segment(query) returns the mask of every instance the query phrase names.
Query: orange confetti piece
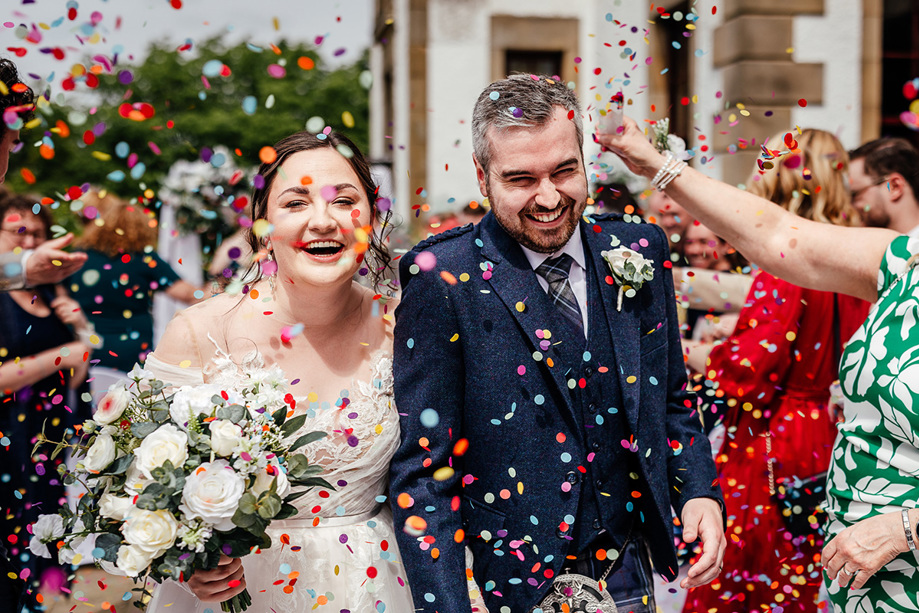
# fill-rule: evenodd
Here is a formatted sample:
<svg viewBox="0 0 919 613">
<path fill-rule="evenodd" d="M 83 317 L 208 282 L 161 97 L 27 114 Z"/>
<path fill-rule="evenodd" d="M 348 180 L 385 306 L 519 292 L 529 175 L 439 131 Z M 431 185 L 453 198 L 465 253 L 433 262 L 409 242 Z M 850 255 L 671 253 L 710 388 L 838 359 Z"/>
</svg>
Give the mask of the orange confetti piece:
<svg viewBox="0 0 919 613">
<path fill-rule="evenodd" d="M 456 285 L 457 281 L 456 277 L 448 271 L 441 271 L 440 274 L 441 278 L 446 282 L 451 285 Z"/>
<path fill-rule="evenodd" d="M 315 62 L 310 58 L 305 56 L 301 56 L 297 61 L 299 67 L 304 70 L 312 70 L 315 66 Z"/>
<path fill-rule="evenodd" d="M 25 182 L 30 185 L 36 183 L 36 177 L 31 171 L 26 168 L 22 168 L 20 171 L 20 174 Z"/>
<path fill-rule="evenodd" d="M 259 157 L 260 161 L 266 164 L 270 164 L 274 162 L 277 158 L 277 153 L 274 148 L 269 146 L 265 146 L 260 149 L 259 153 Z"/>
</svg>

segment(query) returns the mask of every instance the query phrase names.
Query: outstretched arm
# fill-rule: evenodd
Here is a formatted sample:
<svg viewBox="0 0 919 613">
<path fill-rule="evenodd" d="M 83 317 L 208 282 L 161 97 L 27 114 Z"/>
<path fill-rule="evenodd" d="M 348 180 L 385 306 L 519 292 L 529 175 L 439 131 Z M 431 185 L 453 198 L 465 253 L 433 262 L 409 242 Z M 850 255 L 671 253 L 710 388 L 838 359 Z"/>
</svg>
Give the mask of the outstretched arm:
<svg viewBox="0 0 919 613">
<path fill-rule="evenodd" d="M 734 246 L 746 257 L 771 273 L 796 285 L 814 289 L 844 293 L 871 301 L 877 300 L 877 279 L 882 258 L 889 244 L 898 234 L 890 230 L 873 228 L 849 228 L 805 220 L 766 200 L 706 176 L 688 167 L 667 186 L 667 193 L 716 234 Z M 632 171 L 650 179 L 664 166 L 666 158 L 654 148 L 633 120 L 626 118 L 618 132 L 598 134 L 599 142 L 621 157 Z"/>
</svg>

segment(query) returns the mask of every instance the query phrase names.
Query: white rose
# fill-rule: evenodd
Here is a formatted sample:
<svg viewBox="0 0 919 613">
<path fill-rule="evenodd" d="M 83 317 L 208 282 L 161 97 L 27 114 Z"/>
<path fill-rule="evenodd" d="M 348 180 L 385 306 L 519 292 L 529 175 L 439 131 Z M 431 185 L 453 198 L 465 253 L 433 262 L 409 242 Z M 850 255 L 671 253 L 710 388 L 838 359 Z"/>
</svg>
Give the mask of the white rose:
<svg viewBox="0 0 919 613">
<path fill-rule="evenodd" d="M 101 497 L 99 503 L 99 511 L 102 516 L 113 520 L 123 521 L 134 506 L 131 498 L 116 496 L 109 492 L 105 492 Z"/>
<path fill-rule="evenodd" d="M 151 559 L 161 554 L 174 544 L 178 528 L 178 523 L 170 511 L 165 510 L 151 511 L 135 508 L 127 515 L 121 528 L 126 542 L 137 547 L 150 555 Z"/>
<path fill-rule="evenodd" d="M 116 566 L 125 576 L 132 577 L 138 577 L 146 570 L 155 556 L 135 545 L 124 545 L 119 548 L 117 555 Z"/>
<path fill-rule="evenodd" d="M 179 508 L 188 518 L 199 518 L 212 525 L 218 530 L 229 531 L 235 527 L 231 520 L 238 507 L 239 501 L 245 489 L 245 479 L 232 468 L 226 460 L 217 460 L 209 463 L 204 463 L 187 478 L 183 491 L 182 502 Z"/>
<path fill-rule="evenodd" d="M 63 518 L 56 514 L 42 514 L 32 526 L 32 538 L 29 543 L 29 548 L 32 553 L 41 557 L 48 558 L 52 557 L 48 544 L 54 543 L 64 535 Z M 58 551 L 55 546 L 54 551 Z"/>
<path fill-rule="evenodd" d="M 122 386 L 116 385 L 111 388 L 100 401 L 93 415 L 93 420 L 98 424 L 107 425 L 112 423 L 118 419 L 123 413 L 131 399 L 131 393 Z"/>
<path fill-rule="evenodd" d="M 188 422 L 199 415 L 213 416 L 215 410 L 215 406 L 211 399 L 214 395 L 220 395 L 220 386 L 204 384 L 195 386 L 182 386 L 176 391 L 169 409 L 172 420 L 183 429 L 187 429 Z"/>
<path fill-rule="evenodd" d="M 132 369 L 128 374 L 128 378 L 135 380 L 146 381 L 156 379 L 152 372 L 142 367 L 139 363 L 135 363 L 134 367 Z"/>
<path fill-rule="evenodd" d="M 211 447 L 215 453 L 221 456 L 230 456 L 238 447 L 242 432 L 242 428 L 238 425 L 228 420 L 217 420 L 210 423 L 210 429 Z"/>
<path fill-rule="evenodd" d="M 175 468 L 183 466 L 188 457 L 187 440 L 187 434 L 169 423 L 161 426 L 151 434 L 144 438 L 140 446 L 134 451 L 135 459 L 134 463 L 147 479 L 152 478 L 152 470 L 163 465 L 168 459 Z"/>
<path fill-rule="evenodd" d="M 132 497 L 142 492 L 150 480 L 146 478 L 142 472 L 136 467 L 136 462 L 132 462 L 125 473 L 126 481 L 125 479 L 124 489 L 125 493 Z"/>
<path fill-rule="evenodd" d="M 87 452 L 81 463 L 86 470 L 92 472 L 99 472 L 106 468 L 114 461 L 116 454 L 116 448 L 114 440 L 108 432 L 102 432 L 96 436 L 94 442 Z"/>
<path fill-rule="evenodd" d="M 117 576 L 127 576 L 125 572 L 119 569 L 115 564 L 100 558 L 97 561 L 101 567 L 106 573 Z"/>
<path fill-rule="evenodd" d="M 276 463 L 272 463 L 268 467 L 257 472 L 255 481 L 250 491 L 257 497 L 262 493 L 270 489 L 271 483 L 277 475 L 277 493 L 282 500 L 291 492 L 291 486 L 286 474 Z"/>
</svg>

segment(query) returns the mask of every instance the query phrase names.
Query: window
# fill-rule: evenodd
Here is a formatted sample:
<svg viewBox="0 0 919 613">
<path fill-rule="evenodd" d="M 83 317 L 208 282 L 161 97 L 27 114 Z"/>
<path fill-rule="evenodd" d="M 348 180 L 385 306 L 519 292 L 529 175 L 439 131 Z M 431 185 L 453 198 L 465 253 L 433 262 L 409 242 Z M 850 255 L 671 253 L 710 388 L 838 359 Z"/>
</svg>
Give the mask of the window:
<svg viewBox="0 0 919 613">
<path fill-rule="evenodd" d="M 506 74 L 518 73 L 537 74 L 553 76 L 562 74 L 563 51 L 527 50 L 508 49 L 505 53 Z"/>
</svg>

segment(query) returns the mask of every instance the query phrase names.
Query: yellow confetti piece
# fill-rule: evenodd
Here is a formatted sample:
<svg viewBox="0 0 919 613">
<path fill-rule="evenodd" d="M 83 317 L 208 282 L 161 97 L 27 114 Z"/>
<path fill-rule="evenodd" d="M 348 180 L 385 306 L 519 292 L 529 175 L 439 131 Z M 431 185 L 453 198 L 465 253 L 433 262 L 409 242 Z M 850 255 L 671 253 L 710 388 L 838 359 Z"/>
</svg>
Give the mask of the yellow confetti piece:
<svg viewBox="0 0 919 613">
<path fill-rule="evenodd" d="M 444 481 L 449 479 L 453 476 L 455 472 L 453 468 L 447 466 L 439 469 L 434 472 L 433 477 L 436 481 Z"/>
<path fill-rule="evenodd" d="M 59 260 L 55 259 L 51 261 L 53 265 L 58 267 L 62 266 L 62 262 Z"/>
<path fill-rule="evenodd" d="M 342 121 L 345 126 L 349 128 L 353 128 L 355 124 L 354 116 L 348 111 L 344 111 L 342 114 Z"/>
<path fill-rule="evenodd" d="M 789 341 L 794 341 L 796 337 L 796 333 L 792 331 L 790 331 L 786 333 L 786 339 Z"/>
<path fill-rule="evenodd" d="M 456 333 L 450 338 L 450 342 L 454 342 L 458 340 L 459 339 L 459 335 L 460 334 Z"/>
<path fill-rule="evenodd" d="M 524 490 L 524 486 L 522 482 L 518 482 L 517 487 L 518 494 L 522 495 Z"/>
<path fill-rule="evenodd" d="M 525 303 L 521 301 L 516 303 L 515 307 L 518 312 L 524 312 L 526 307 Z"/>
<path fill-rule="evenodd" d="M 313 402 L 317 402 L 318 400 L 318 394 L 314 392 L 310 392 L 307 396 L 307 400 L 312 403 Z"/>
<path fill-rule="evenodd" d="M 271 228 L 271 224 L 265 219 L 259 219 L 252 223 L 252 231 L 256 236 L 260 238 L 265 236 L 270 233 Z"/>
<path fill-rule="evenodd" d="M 100 344 L 100 339 L 98 335 L 94 334 L 91 334 L 89 338 L 91 344 L 96 345 Z"/>
<path fill-rule="evenodd" d="M 92 157 L 101 161 L 110 161 L 113 157 L 109 154 L 104 152 L 98 151 L 92 151 L 91 153 Z"/>
<path fill-rule="evenodd" d="M 470 279 L 470 275 L 469 274 L 464 272 L 465 273 L 460 274 L 459 279 L 462 282 L 466 282 Z"/>
<path fill-rule="evenodd" d="M 629 383 L 634 383 L 637 379 L 637 377 L 633 375 L 626 378 L 628 384 Z"/>
<path fill-rule="evenodd" d="M 182 368 L 187 368 L 191 366 L 191 361 L 189 360 L 184 360 L 180 362 L 179 367 Z"/>
<path fill-rule="evenodd" d="M 378 435 L 382 433 L 383 431 L 383 427 L 381 424 L 377 424 L 374 429 L 375 433 Z"/>
<path fill-rule="evenodd" d="M 277 17 L 273 17 L 275 18 L 272 18 L 272 23 L 273 27 L 276 31 L 280 28 L 279 24 L 279 20 Z"/>
</svg>

